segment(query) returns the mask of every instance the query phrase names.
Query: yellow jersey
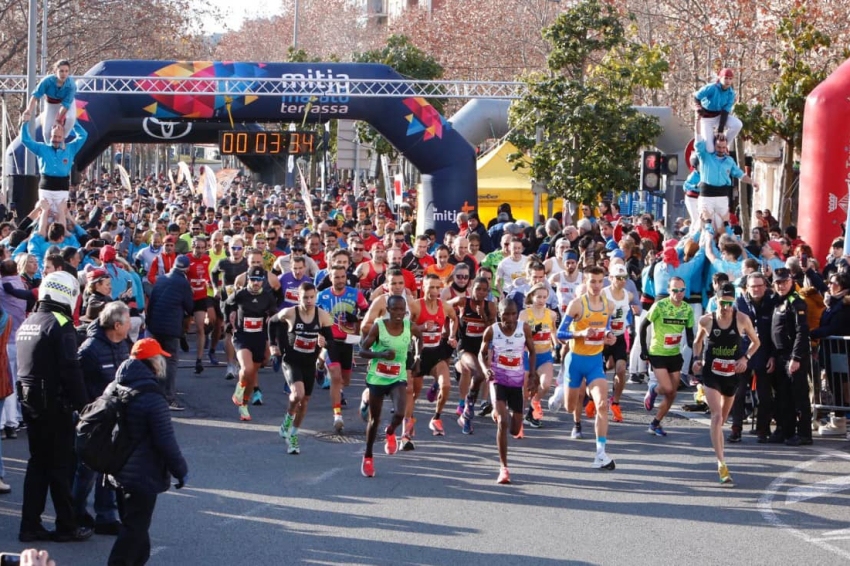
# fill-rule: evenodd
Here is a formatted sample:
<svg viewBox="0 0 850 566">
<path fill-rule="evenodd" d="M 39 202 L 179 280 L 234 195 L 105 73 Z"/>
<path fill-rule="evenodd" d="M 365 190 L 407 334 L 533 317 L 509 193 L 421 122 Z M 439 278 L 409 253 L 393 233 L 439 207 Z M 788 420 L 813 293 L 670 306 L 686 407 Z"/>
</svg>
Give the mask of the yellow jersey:
<svg viewBox="0 0 850 566">
<path fill-rule="evenodd" d="M 589 356 L 600 354 L 604 348 L 604 339 L 607 332 L 608 320 L 608 302 L 605 296 L 601 295 L 602 309 L 597 311 L 591 309 L 589 303 L 587 295 L 583 295 L 581 299 L 582 315 L 571 323 L 571 329 L 573 333 L 582 331 L 586 329 L 589 331 L 587 336 L 574 338 L 570 340 L 570 351 L 575 354 Z"/>
</svg>

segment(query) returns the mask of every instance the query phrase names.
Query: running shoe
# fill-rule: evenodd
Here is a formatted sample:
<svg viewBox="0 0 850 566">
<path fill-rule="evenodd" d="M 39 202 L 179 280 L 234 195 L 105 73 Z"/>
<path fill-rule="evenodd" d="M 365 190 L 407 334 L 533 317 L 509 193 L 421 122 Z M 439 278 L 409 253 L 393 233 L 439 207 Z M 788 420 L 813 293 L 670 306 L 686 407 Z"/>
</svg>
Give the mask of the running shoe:
<svg viewBox="0 0 850 566">
<path fill-rule="evenodd" d="M 322 389 L 330 389 L 330 379 L 328 379 L 326 372 L 322 370 L 316 370 L 315 380 L 315 384 Z"/>
<path fill-rule="evenodd" d="M 226 373 L 225 378 L 227 380 L 232 380 L 236 378 L 237 371 L 239 371 L 234 368 L 233 364 L 228 364 Z"/>
<path fill-rule="evenodd" d="M 203 366 L 202 359 L 197 359 L 196 362 L 194 369 L 195 374 L 199 374 L 203 372 L 204 368 Z"/>
<path fill-rule="evenodd" d="M 364 457 L 362 463 L 361 468 L 361 472 L 364 477 L 374 477 L 375 473 L 374 468 L 373 458 L 369 457 L 370 458 Z"/>
<path fill-rule="evenodd" d="M 619 403 L 615 404 L 613 398 L 609 398 L 609 404 L 614 422 L 623 422 L 623 418 L 621 408 Z"/>
<path fill-rule="evenodd" d="M 647 412 L 651 412 L 653 410 L 655 402 L 657 397 L 656 388 L 657 383 L 653 383 L 649 385 L 649 386 L 644 398 L 644 406 Z"/>
<path fill-rule="evenodd" d="M 570 435 L 571 439 L 583 439 L 582 429 L 574 425 Z"/>
<path fill-rule="evenodd" d="M 180 347 L 183 352 L 188 352 L 189 350 L 189 344 L 186 336 L 185 334 L 180 337 Z"/>
<path fill-rule="evenodd" d="M 263 405 L 263 395 L 260 388 L 256 388 L 253 392 L 251 399 L 251 404 L 255 406 L 259 406 Z"/>
<path fill-rule="evenodd" d="M 333 426 L 334 430 L 340 435 L 343 431 L 344 427 L 344 423 L 342 415 L 334 415 L 334 419 Z"/>
<path fill-rule="evenodd" d="M 286 395 L 290 395 L 291 393 L 291 388 L 289 384 L 286 380 L 284 380 L 283 385 L 283 390 Z"/>
<path fill-rule="evenodd" d="M 366 422 L 368 421 L 369 413 L 369 404 L 365 401 L 361 401 L 359 409 L 360 415 L 363 421 Z"/>
<path fill-rule="evenodd" d="M 241 405 L 238 407 L 239 415 L 239 421 L 252 421 L 251 416 L 246 405 Z"/>
<path fill-rule="evenodd" d="M 214 350 L 209 350 L 208 353 L 208 358 L 212 366 L 219 366 L 220 362 L 218 361 Z"/>
<path fill-rule="evenodd" d="M 465 412 L 458 419 L 458 424 L 460 425 L 463 434 L 468 435 L 472 434 L 473 430 L 472 421 Z"/>
<path fill-rule="evenodd" d="M 596 415 L 596 407 L 594 401 L 586 398 L 585 410 L 585 414 L 588 419 L 593 419 Z"/>
<path fill-rule="evenodd" d="M 657 425 L 650 424 L 649 428 L 647 430 L 648 433 L 657 436 L 662 437 L 666 437 L 667 435 L 666 431 L 662 428 L 661 424 Z"/>
<path fill-rule="evenodd" d="M 432 403 L 436 402 L 438 396 L 439 390 L 439 385 L 436 380 L 429 389 L 426 395 L 428 402 Z"/>
<path fill-rule="evenodd" d="M 499 475 L 497 479 L 497 484 L 511 484 L 510 473 L 507 467 L 501 467 Z"/>
<path fill-rule="evenodd" d="M 483 401 L 478 416 L 483 417 L 489 416 L 493 412 L 493 408 L 492 404 L 488 401 Z"/>
<path fill-rule="evenodd" d="M 402 451 L 412 451 L 416 448 L 413 442 L 408 436 L 402 436 L 401 443 L 400 447 Z"/>
<path fill-rule="evenodd" d="M 636 373 L 632 373 L 629 378 L 629 383 L 637 384 L 641 384 L 643 383 L 643 379 L 640 375 Z"/>
<path fill-rule="evenodd" d="M 411 438 L 415 437 L 415 429 L 416 417 L 411 417 L 409 418 L 405 418 L 403 422 L 403 430 L 404 436 Z"/>
<path fill-rule="evenodd" d="M 741 443 L 742 439 L 741 431 L 739 427 L 735 427 L 733 426 L 730 434 L 726 436 L 726 442 L 733 443 Z"/>
<path fill-rule="evenodd" d="M 279 434 L 281 438 L 288 439 L 290 435 L 290 430 L 294 419 L 291 415 L 287 413 L 284 420 L 279 429 Z"/>
<path fill-rule="evenodd" d="M 732 478 L 725 463 L 718 463 L 718 471 L 720 484 L 724 486 L 732 486 L 733 482 Z"/>
<path fill-rule="evenodd" d="M 289 436 L 287 440 L 288 446 L 287 454 L 297 455 L 300 454 L 300 447 L 297 433 Z"/>
<path fill-rule="evenodd" d="M 562 386 L 557 386 L 553 394 L 548 401 L 549 411 L 552 413 L 556 413 L 560 410 L 563 405 L 564 397 L 564 390 Z"/>
<path fill-rule="evenodd" d="M 282 361 L 282 357 L 280 356 L 272 356 L 272 368 L 274 373 L 278 373 L 281 371 Z"/>
<path fill-rule="evenodd" d="M 459 402 L 457 407 L 456 409 L 456 413 L 459 417 L 460 416 L 464 413 L 465 407 L 465 403 L 461 402 Z"/>
<path fill-rule="evenodd" d="M 592 467 L 596 469 L 611 470 L 615 470 L 615 461 L 606 454 L 601 455 L 597 454 L 592 465 Z"/>
<path fill-rule="evenodd" d="M 524 426 L 525 425 L 521 424 L 519 432 L 515 435 L 512 435 L 515 440 L 524 439 Z"/>
<path fill-rule="evenodd" d="M 170 402 L 169 403 L 169 410 L 174 411 L 181 411 L 185 410 L 185 406 L 181 405 L 176 399 Z"/>
<path fill-rule="evenodd" d="M 235 387 L 234 393 L 232 397 L 232 401 L 235 405 L 239 406 L 243 405 L 243 402 L 245 390 L 245 386 L 239 382 Z"/>
<path fill-rule="evenodd" d="M 543 410 L 541 404 L 539 400 L 532 400 L 533 414 L 534 419 L 539 421 L 543 419 L 544 413 L 543 415 Z"/>
<path fill-rule="evenodd" d="M 444 429 L 441 420 L 432 418 L 429 424 L 429 429 L 432 431 L 434 436 L 444 436 Z"/>
<path fill-rule="evenodd" d="M 385 453 L 389 455 L 393 455 L 397 452 L 398 446 L 396 435 L 392 432 L 389 431 L 389 427 L 387 427 L 386 431 L 385 449 Z"/>
<path fill-rule="evenodd" d="M 542 424 L 541 424 L 540 420 L 536 419 L 533 414 L 533 411 L 530 407 L 529 410 L 526 414 L 523 421 L 533 428 L 541 428 Z"/>
</svg>

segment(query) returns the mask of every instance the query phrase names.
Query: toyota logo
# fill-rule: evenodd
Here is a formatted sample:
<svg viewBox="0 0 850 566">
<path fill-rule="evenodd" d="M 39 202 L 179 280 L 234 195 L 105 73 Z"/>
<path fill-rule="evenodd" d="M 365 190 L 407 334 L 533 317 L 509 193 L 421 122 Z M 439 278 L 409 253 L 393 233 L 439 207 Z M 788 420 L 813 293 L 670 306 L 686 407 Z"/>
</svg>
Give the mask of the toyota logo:
<svg viewBox="0 0 850 566">
<path fill-rule="evenodd" d="M 142 126 L 144 130 L 150 137 L 165 140 L 171 140 L 186 137 L 192 130 L 192 122 L 176 122 L 162 121 L 153 117 L 148 117 L 143 120 Z"/>
</svg>

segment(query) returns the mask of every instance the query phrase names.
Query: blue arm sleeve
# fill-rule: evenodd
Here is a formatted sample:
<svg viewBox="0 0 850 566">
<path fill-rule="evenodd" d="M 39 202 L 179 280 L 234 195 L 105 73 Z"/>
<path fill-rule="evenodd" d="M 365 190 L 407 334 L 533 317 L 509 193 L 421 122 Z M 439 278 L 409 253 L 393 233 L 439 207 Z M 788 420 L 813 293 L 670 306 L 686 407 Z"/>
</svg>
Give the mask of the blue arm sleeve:
<svg viewBox="0 0 850 566">
<path fill-rule="evenodd" d="M 573 334 L 570 327 L 574 320 L 571 316 L 565 314 L 563 317 L 561 322 L 557 331 L 556 337 L 560 340 L 569 340 L 573 338 Z"/>
</svg>

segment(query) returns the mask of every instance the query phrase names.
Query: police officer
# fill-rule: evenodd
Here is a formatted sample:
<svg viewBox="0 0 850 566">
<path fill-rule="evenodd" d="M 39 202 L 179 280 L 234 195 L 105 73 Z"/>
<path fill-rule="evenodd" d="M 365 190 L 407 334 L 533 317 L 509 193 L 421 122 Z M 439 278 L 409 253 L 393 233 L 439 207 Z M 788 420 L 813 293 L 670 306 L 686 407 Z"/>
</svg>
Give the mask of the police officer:
<svg viewBox="0 0 850 566">
<path fill-rule="evenodd" d="M 808 374 L 810 363 L 810 343 L 806 302 L 795 292 L 791 271 L 785 267 L 774 270 L 773 287 L 777 298 L 772 318 L 772 328 L 771 335 L 774 348 L 774 357 L 768 360 L 766 368 L 768 372 L 775 371 L 776 411 L 777 430 L 769 438 L 770 443 L 784 443 L 789 446 L 812 445 L 812 412 L 809 396 Z"/>
<path fill-rule="evenodd" d="M 80 290 L 78 281 L 68 272 L 54 272 L 46 275 L 40 287 L 40 300 L 35 311 L 21 326 L 17 335 L 18 369 L 18 392 L 28 433 L 30 456 L 26 470 L 19 541 L 51 540 L 57 542 L 82 541 L 92 536 L 92 529 L 79 526 L 72 507 L 71 482 L 74 471 L 74 428 L 73 411 L 81 409 L 88 400 L 77 352 L 77 341 L 72 319 Z M 56 515 L 56 532 L 49 531 L 42 525 L 41 516 L 44 510 L 49 488 Z"/>
<path fill-rule="evenodd" d="M 745 412 L 745 402 L 746 392 L 752 388 L 752 378 L 755 373 L 755 389 L 758 401 L 756 428 L 759 443 L 766 443 L 770 435 L 770 424 L 774 414 L 774 399 L 773 393 L 774 373 L 766 371 L 768 360 L 773 357 L 773 342 L 766 338 L 771 335 L 772 321 L 775 302 L 775 295 L 769 287 L 766 276 L 760 272 L 753 272 L 746 277 L 746 292 L 736 298 L 736 309 L 749 317 L 762 341 L 759 347 L 748 362 L 748 370 L 741 375 L 732 410 L 732 431 L 726 438 L 727 442 L 733 443 L 740 442 Z M 743 349 L 748 348 L 749 340 L 744 337 Z"/>
</svg>

